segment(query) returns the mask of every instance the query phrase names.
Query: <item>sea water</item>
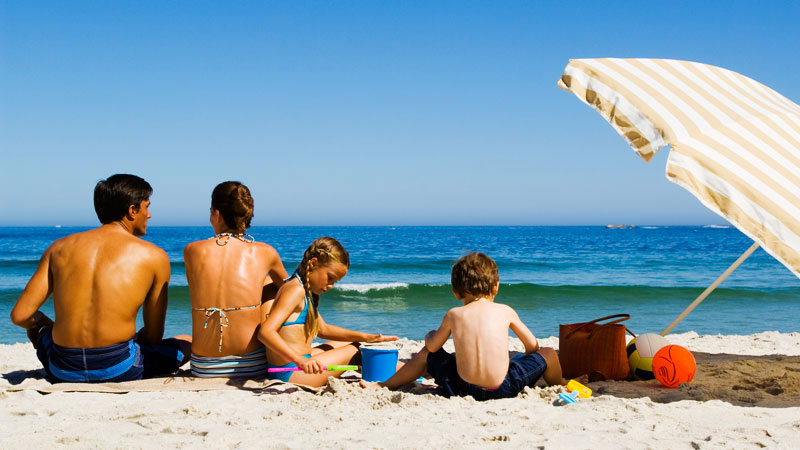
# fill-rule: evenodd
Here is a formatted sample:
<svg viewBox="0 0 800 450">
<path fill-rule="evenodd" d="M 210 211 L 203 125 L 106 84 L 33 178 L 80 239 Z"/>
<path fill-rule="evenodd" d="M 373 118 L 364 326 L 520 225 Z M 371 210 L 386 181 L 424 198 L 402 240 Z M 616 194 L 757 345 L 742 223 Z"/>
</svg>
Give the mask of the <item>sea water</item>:
<svg viewBox="0 0 800 450">
<path fill-rule="evenodd" d="M 751 241 L 734 227 L 664 226 L 610 229 L 601 226 L 563 227 L 419 227 L 254 227 L 249 231 L 257 240 L 269 243 L 278 250 L 289 273 L 295 268 L 308 244 L 318 236 L 335 236 L 348 250 L 351 257 L 351 269 L 335 288 L 322 296 L 319 310 L 328 323 L 363 331 L 421 339 L 428 330 L 437 328 L 446 309 L 461 305 L 450 289 L 450 268 L 457 258 L 471 251 L 482 251 L 498 262 L 501 284 L 497 301 L 510 305 L 538 337 L 558 336 L 558 324 L 586 321 L 611 314 L 626 313 L 632 316 L 626 323 L 634 333 L 660 332 L 750 245 Z M 673 332 L 695 331 L 702 334 L 748 334 L 771 330 L 786 332 L 797 331 L 800 318 L 800 280 L 760 248 L 693 312 L 676 327 Z M 9 313 L 36 268 L 42 252 L 56 239 L 86 228 L 1 228 L 0 234 L 0 343 L 25 342 L 25 331 L 9 322 Z M 191 333 L 190 301 L 181 251 L 188 242 L 212 237 L 211 227 L 149 227 L 145 239 L 166 250 L 172 263 L 166 335 Z M 52 317 L 52 298 L 41 309 Z"/>
</svg>

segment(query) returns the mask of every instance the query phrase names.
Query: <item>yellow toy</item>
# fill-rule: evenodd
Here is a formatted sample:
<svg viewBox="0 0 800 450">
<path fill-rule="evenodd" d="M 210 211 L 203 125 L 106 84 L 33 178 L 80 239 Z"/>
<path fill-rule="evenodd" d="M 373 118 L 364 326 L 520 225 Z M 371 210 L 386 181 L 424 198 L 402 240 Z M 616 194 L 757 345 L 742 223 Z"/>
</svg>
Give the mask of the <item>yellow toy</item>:
<svg viewBox="0 0 800 450">
<path fill-rule="evenodd" d="M 570 380 L 567 384 L 566 389 L 570 392 L 569 394 L 561 393 L 559 394 L 559 398 L 566 403 L 572 404 L 577 403 L 577 398 L 590 398 L 592 394 L 592 390 L 580 383 L 575 380 Z"/>
</svg>

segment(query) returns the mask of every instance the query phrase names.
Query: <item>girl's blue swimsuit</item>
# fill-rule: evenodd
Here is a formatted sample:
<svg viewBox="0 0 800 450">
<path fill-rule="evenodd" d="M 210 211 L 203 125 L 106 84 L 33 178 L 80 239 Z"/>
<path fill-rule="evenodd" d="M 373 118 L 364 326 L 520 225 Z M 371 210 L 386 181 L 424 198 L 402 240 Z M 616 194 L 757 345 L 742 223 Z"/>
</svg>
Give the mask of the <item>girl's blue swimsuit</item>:
<svg viewBox="0 0 800 450">
<path fill-rule="evenodd" d="M 287 322 L 284 322 L 282 326 L 304 324 L 307 316 L 309 299 L 304 294 L 304 305 L 303 309 L 295 320 Z M 288 383 L 293 371 L 284 371 L 282 372 L 267 372 L 267 378 L 280 380 Z M 285 365 L 274 365 L 267 363 L 267 368 L 292 368 L 299 367 L 294 363 L 291 362 Z M 296 277 L 300 282 L 302 286 L 303 280 L 301 279 L 299 274 L 296 271 L 286 282 Z M 306 358 L 310 358 L 311 354 L 301 355 Z"/>
<path fill-rule="evenodd" d="M 304 294 L 304 305 L 303 309 L 295 320 L 288 322 L 284 322 L 282 326 L 301 324 L 305 323 L 307 316 L 309 298 Z M 292 280 L 293 278 L 297 278 L 303 287 L 303 281 L 299 274 L 295 271 L 292 276 L 285 280 L 287 282 Z"/>
<path fill-rule="evenodd" d="M 284 371 L 280 372 L 267 372 L 267 379 L 276 379 L 281 381 L 288 382 L 290 377 L 295 371 Z M 299 367 L 294 363 L 291 362 L 285 365 L 274 365 L 267 363 L 267 368 L 292 368 Z M 311 354 L 301 355 L 305 358 L 311 358 Z"/>
</svg>

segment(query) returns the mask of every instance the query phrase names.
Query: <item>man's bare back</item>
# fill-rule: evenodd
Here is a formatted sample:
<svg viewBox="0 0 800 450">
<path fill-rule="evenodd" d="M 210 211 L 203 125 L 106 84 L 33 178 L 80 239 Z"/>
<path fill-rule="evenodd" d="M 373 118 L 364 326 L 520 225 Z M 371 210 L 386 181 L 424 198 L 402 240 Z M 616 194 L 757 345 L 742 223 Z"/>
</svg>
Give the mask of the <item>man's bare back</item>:
<svg viewBox="0 0 800 450">
<path fill-rule="evenodd" d="M 56 320 L 53 329 L 53 341 L 61 346 L 88 348 L 107 346 L 132 339 L 136 332 L 136 317 L 139 309 L 144 304 L 145 325 L 139 339 L 151 343 L 159 342 L 163 334 L 163 325 L 167 304 L 167 288 L 170 272 L 169 260 L 165 252 L 154 245 L 132 235 L 115 222 L 99 228 L 65 237 L 55 242 L 42 258 L 49 260 L 49 271 L 52 276 L 53 296 Z"/>
<path fill-rule="evenodd" d="M 136 318 L 139 308 L 144 305 L 144 326 L 139 337 L 143 342 L 156 343 L 162 338 L 167 304 L 167 288 L 170 272 L 169 260 L 165 252 L 156 246 L 133 235 L 144 232 L 149 213 L 144 203 L 140 209 L 144 216 L 126 227 L 117 221 L 97 228 L 65 237 L 54 242 L 44 253 L 38 267 L 12 312 L 12 321 L 19 324 L 26 318 L 32 317 L 52 293 L 55 313 L 55 323 L 53 327 L 53 342 L 64 347 L 83 348 L 103 347 L 130 340 L 136 333 Z"/>
</svg>

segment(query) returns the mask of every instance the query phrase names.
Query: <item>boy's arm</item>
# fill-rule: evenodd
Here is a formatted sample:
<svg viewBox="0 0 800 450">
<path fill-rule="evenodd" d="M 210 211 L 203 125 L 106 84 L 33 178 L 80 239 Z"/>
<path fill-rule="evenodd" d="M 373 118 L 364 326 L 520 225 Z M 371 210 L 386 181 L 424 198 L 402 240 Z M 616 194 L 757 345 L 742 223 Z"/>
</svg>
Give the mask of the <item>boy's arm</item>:
<svg viewBox="0 0 800 450">
<path fill-rule="evenodd" d="M 512 316 L 509 327 L 522 342 L 525 347 L 525 354 L 532 354 L 540 349 L 538 341 L 528 328 L 519 318 L 517 313 L 512 308 L 511 312 Z"/>
<path fill-rule="evenodd" d="M 445 315 L 440 326 L 433 334 L 426 335 L 425 342 L 425 347 L 429 352 L 434 353 L 441 349 L 444 344 L 448 339 L 452 331 L 452 323 L 451 312 L 449 311 Z"/>
</svg>

